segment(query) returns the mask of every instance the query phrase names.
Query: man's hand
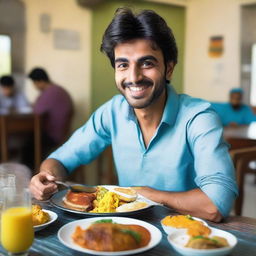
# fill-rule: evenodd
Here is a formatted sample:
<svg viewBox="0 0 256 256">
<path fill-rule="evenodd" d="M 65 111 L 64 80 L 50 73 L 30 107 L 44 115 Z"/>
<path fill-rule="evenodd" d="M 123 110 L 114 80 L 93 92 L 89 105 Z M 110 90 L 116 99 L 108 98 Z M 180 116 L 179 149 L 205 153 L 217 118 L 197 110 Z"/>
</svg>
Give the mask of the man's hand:
<svg viewBox="0 0 256 256">
<path fill-rule="evenodd" d="M 50 196 L 57 191 L 57 186 L 54 181 L 57 180 L 63 180 L 65 179 L 67 175 L 67 171 L 63 165 L 58 161 L 55 159 L 48 158 L 50 159 L 46 159 L 41 165 L 40 168 L 40 172 L 34 176 L 32 178 L 30 182 L 30 190 L 35 198 L 38 200 L 45 200 L 49 199 Z"/>
<path fill-rule="evenodd" d="M 49 199 L 51 195 L 57 191 L 57 186 L 54 181 L 57 179 L 52 175 L 47 172 L 43 171 L 32 177 L 30 184 L 30 190 L 35 198 L 38 200 L 45 200 Z"/>
<path fill-rule="evenodd" d="M 158 192 L 160 191 L 151 188 L 149 187 L 144 186 L 142 187 L 133 187 L 137 192 L 139 194 L 155 202 L 162 203 L 160 204 L 164 203 L 159 201 L 162 201 L 158 199 L 160 199 L 158 196 Z"/>
<path fill-rule="evenodd" d="M 182 214 L 189 214 L 193 216 L 197 217 L 216 222 L 219 222 L 222 218 L 222 217 L 217 208 L 207 196 L 204 192 L 199 189 L 194 189 L 189 191 L 183 192 L 173 192 L 156 190 L 149 187 L 134 187 L 135 190 L 141 195 L 153 201 L 158 203 L 163 204 L 177 211 Z"/>
</svg>

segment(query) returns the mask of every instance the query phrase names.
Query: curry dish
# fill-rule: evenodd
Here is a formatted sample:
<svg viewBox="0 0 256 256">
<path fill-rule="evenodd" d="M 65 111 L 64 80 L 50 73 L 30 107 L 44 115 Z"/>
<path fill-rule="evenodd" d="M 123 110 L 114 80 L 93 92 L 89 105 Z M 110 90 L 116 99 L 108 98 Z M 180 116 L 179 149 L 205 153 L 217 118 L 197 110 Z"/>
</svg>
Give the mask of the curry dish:
<svg viewBox="0 0 256 256">
<path fill-rule="evenodd" d="M 216 236 L 210 237 L 199 236 L 195 236 L 197 237 L 191 237 L 185 247 L 197 249 L 215 249 L 219 248 L 228 247 L 229 245 L 226 239 L 222 237 Z"/>
<path fill-rule="evenodd" d="M 195 220 L 194 218 L 189 215 L 177 215 L 175 216 L 167 216 L 162 220 L 162 224 L 166 226 L 170 226 L 176 228 L 186 228 L 187 230 L 187 234 L 193 237 L 202 235 L 207 236 L 210 234 L 211 230 L 206 226 L 205 226 L 203 222 Z"/>
<path fill-rule="evenodd" d="M 94 223 L 88 228 L 84 230 L 79 226 L 77 226 L 75 231 L 72 236 L 73 241 L 81 247 L 93 250 L 100 251 L 122 251 L 135 249 L 140 248 L 146 246 L 150 242 L 151 236 L 149 231 L 145 228 L 139 225 L 128 225 L 112 223 L 106 223 Z"/>
</svg>

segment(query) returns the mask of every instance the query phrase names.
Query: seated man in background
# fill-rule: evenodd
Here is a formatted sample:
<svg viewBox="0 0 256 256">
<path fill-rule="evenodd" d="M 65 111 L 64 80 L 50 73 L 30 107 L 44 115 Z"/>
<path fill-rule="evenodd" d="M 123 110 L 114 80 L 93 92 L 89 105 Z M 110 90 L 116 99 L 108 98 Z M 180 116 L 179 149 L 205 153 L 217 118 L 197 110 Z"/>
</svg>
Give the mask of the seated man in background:
<svg viewBox="0 0 256 256">
<path fill-rule="evenodd" d="M 66 138 L 70 125 L 73 112 L 73 105 L 72 100 L 70 96 L 66 90 L 62 87 L 53 83 L 44 69 L 40 68 L 35 68 L 29 73 L 28 77 L 32 80 L 35 87 L 40 93 L 34 105 L 34 113 L 42 115 L 45 117 L 43 130 L 45 138 L 53 147 L 57 146 L 64 142 Z"/>
<path fill-rule="evenodd" d="M 32 80 L 35 87 L 40 93 L 34 104 L 34 113 L 41 115 L 43 120 L 42 143 L 42 153 L 43 157 L 47 157 L 45 156 L 56 147 L 63 143 L 67 136 L 70 129 L 71 121 L 73 113 L 73 105 L 72 100 L 70 96 L 66 90 L 60 86 L 53 83 L 49 78 L 48 74 L 44 69 L 40 68 L 35 68 L 29 73 L 28 77 Z M 34 166 L 33 165 L 33 161 L 31 161 L 31 155 L 24 153 L 23 162 L 30 167 Z M 31 152 L 33 149 L 33 141 L 27 143 L 27 148 L 23 150 L 26 152 Z"/>
<path fill-rule="evenodd" d="M 253 112 L 250 106 L 243 104 L 243 90 L 240 88 L 235 88 L 230 91 L 229 98 L 229 103 L 212 103 L 212 105 L 215 110 L 219 115 L 224 126 L 232 126 L 245 125 L 249 125 L 251 122 L 256 121 L 256 116 Z"/>
<path fill-rule="evenodd" d="M 169 83 L 177 60 L 177 49 L 174 35 L 162 17 L 153 11 L 145 10 L 135 15 L 129 8 L 120 8 L 104 34 L 101 49 L 108 57 L 115 72 L 116 85 L 121 95 L 116 96 L 99 108 L 83 126 L 75 132 L 71 138 L 44 161 L 40 168 L 40 172 L 31 179 L 30 188 L 35 197 L 40 200 L 46 199 L 58 189 L 54 180 L 63 179 L 77 167 L 90 162 L 96 158 L 107 146 L 112 145 L 113 153 L 120 186 L 139 186 L 138 193 L 152 200 L 163 204 L 183 214 L 189 214 L 214 221 L 219 221 L 224 217 L 228 215 L 237 194 L 237 190 L 232 162 L 229 155 L 227 146 L 222 137 L 223 129 L 217 115 L 211 108 L 210 103 L 184 95 L 179 95 Z"/>
<path fill-rule="evenodd" d="M 31 112 L 32 110 L 30 105 L 23 92 L 17 89 L 15 82 L 12 76 L 7 75 L 0 77 L 0 85 L 1 89 L 0 98 L 0 114 L 22 113 L 24 113 Z"/>
</svg>

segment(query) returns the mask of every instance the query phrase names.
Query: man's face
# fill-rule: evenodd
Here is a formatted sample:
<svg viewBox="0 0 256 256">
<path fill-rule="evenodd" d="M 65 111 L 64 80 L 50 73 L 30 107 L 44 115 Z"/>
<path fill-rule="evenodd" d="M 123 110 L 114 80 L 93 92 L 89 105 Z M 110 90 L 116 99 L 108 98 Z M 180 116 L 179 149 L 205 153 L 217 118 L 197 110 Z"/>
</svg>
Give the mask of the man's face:
<svg viewBox="0 0 256 256">
<path fill-rule="evenodd" d="M 241 107 L 242 103 L 242 93 L 238 92 L 234 92 L 236 93 L 231 93 L 230 96 L 230 103 L 234 109 L 239 109 Z"/>
<path fill-rule="evenodd" d="M 14 93 L 14 86 L 11 87 L 7 86 L 9 87 L 2 86 L 1 89 L 2 94 L 6 97 L 12 97 Z"/>
<path fill-rule="evenodd" d="M 143 39 L 136 39 L 119 44 L 114 48 L 115 58 L 115 79 L 117 87 L 120 92 L 126 99 L 132 108 L 146 108 L 159 98 L 165 90 L 166 84 L 166 79 L 170 79 L 172 73 L 173 67 L 172 63 L 167 64 L 167 67 L 165 67 L 163 55 L 161 49 L 153 49 L 151 41 Z"/>
</svg>

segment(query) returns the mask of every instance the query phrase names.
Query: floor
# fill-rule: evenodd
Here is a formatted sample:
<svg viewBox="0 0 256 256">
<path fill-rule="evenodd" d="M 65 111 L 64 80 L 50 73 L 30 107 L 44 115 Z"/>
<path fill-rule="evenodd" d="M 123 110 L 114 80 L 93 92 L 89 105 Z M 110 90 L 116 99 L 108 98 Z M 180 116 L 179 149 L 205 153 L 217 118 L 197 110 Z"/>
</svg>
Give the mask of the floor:
<svg viewBox="0 0 256 256">
<path fill-rule="evenodd" d="M 245 192 L 243 209 L 243 213 L 242 215 L 244 216 L 256 218 L 256 184 L 254 183 L 255 175 L 248 174 L 247 176 L 246 174 L 246 179 Z"/>
</svg>

